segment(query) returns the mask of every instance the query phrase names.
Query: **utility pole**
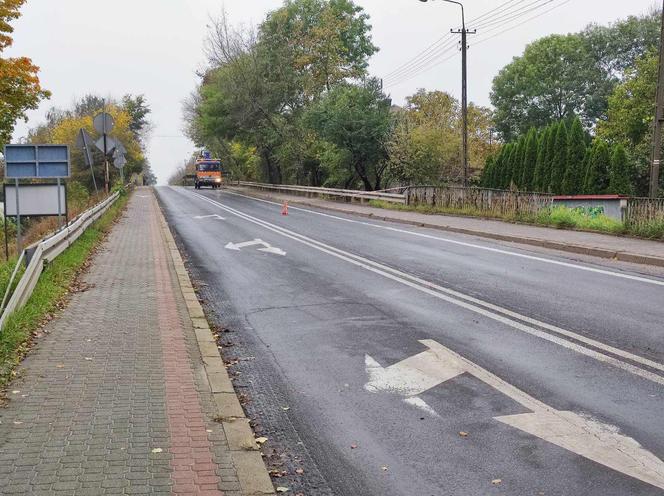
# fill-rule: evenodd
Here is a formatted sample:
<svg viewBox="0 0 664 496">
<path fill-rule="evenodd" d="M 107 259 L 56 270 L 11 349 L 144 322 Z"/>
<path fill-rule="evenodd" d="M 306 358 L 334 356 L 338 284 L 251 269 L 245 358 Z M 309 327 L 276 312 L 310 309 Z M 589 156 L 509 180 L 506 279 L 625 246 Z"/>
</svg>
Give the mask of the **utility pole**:
<svg viewBox="0 0 664 496">
<path fill-rule="evenodd" d="M 463 13 L 463 5 L 462 7 L 462 30 L 449 30 L 453 33 L 461 35 L 462 69 L 462 154 L 464 177 L 463 185 L 467 188 L 469 177 L 468 152 L 468 114 L 467 87 L 467 34 L 475 34 L 476 30 L 471 32 L 465 28 L 465 17 Z"/>
<path fill-rule="evenodd" d="M 442 0 L 445 2 L 459 5 L 461 9 L 462 25 L 461 30 L 450 30 L 451 33 L 457 34 L 461 34 L 462 68 L 462 156 L 464 179 L 463 183 L 464 187 L 468 187 L 469 174 L 468 155 L 468 123 L 467 108 L 468 104 L 467 99 L 467 51 L 468 47 L 467 40 L 467 34 L 476 34 L 475 30 L 470 31 L 466 29 L 464 7 L 462 3 L 454 0 Z M 429 0 L 419 0 L 425 3 Z"/>
<path fill-rule="evenodd" d="M 662 146 L 662 126 L 664 122 L 664 1 L 663 4 L 660 41 L 659 62 L 659 69 L 658 76 L 656 109 L 653 142 L 653 147 L 652 160 L 650 174 L 650 187 L 649 195 L 652 199 L 657 197 L 659 188 L 659 179 L 660 165 Z"/>
</svg>

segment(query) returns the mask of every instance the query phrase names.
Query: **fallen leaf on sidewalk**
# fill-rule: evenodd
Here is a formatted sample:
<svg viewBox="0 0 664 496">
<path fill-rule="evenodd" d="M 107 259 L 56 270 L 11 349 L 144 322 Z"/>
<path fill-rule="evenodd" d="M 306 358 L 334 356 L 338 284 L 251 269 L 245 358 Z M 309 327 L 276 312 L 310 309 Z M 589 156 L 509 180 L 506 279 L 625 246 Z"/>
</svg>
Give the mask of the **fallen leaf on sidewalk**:
<svg viewBox="0 0 664 496">
<path fill-rule="evenodd" d="M 161 448 L 154 448 L 153 450 L 152 448 L 152 453 L 159 453 L 163 452 L 163 449 Z"/>
<path fill-rule="evenodd" d="M 268 441 L 268 438 L 266 437 L 259 437 L 258 439 L 257 437 L 255 441 L 259 444 L 263 444 Z"/>
<path fill-rule="evenodd" d="M 16 425 L 21 425 L 24 423 L 20 421 L 14 421 L 13 423 Z"/>
<path fill-rule="evenodd" d="M 464 437 L 462 438 L 468 437 L 469 434 L 467 432 L 461 431 L 460 433 L 459 431 L 459 436 Z"/>
<path fill-rule="evenodd" d="M 299 468 L 295 470 L 296 474 L 300 475 L 304 473 L 304 469 L 300 468 Z"/>
<path fill-rule="evenodd" d="M 383 466 L 380 468 L 384 471 L 388 471 L 388 467 L 387 466 Z"/>
<path fill-rule="evenodd" d="M 279 493 L 285 493 L 289 491 L 289 488 L 281 486 L 280 486 L 276 488 L 276 491 Z"/>
<path fill-rule="evenodd" d="M 91 361 L 94 359 L 90 357 L 85 357 L 85 360 L 87 361 Z"/>
<path fill-rule="evenodd" d="M 290 410 L 290 407 L 285 406 L 281 408 L 283 409 L 282 410 L 286 411 Z"/>
<path fill-rule="evenodd" d="M 349 447 L 352 449 L 356 449 L 358 446 L 355 444 L 353 444 Z"/>
<path fill-rule="evenodd" d="M 493 485 L 498 485 L 502 483 L 502 480 L 500 479 L 495 479 L 491 481 Z"/>
<path fill-rule="evenodd" d="M 12 393 L 14 394 L 18 394 L 22 391 L 18 390 L 13 390 Z"/>
</svg>

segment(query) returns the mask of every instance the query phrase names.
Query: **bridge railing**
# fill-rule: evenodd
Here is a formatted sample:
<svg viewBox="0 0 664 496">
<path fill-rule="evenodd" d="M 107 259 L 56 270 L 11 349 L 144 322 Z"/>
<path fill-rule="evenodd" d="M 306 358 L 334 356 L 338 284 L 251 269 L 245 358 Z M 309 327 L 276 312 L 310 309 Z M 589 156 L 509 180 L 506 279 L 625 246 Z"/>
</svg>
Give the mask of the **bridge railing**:
<svg viewBox="0 0 664 496">
<path fill-rule="evenodd" d="M 347 201 L 356 201 L 363 202 L 371 200 L 380 200 L 393 203 L 406 204 L 406 198 L 405 194 L 386 192 L 388 191 L 367 191 L 317 187 L 290 185 L 281 185 L 239 181 L 238 185 L 265 191 L 271 191 L 299 195 L 309 197 L 331 197 L 343 199 Z"/>
</svg>

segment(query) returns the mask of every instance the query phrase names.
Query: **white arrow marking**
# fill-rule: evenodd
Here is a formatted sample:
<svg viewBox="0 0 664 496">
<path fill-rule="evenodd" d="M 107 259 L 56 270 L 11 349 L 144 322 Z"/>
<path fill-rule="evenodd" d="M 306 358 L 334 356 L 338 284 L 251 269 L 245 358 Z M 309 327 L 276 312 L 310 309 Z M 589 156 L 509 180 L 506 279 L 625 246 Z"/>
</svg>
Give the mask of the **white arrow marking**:
<svg viewBox="0 0 664 496">
<path fill-rule="evenodd" d="M 532 413 L 494 417 L 499 421 L 624 474 L 664 489 L 664 462 L 631 438 L 619 433 L 617 428 L 570 411 L 559 411 L 534 398 L 472 362 L 432 340 L 421 341 L 429 350 L 385 368 L 368 355 L 364 358 L 369 378 L 364 388 L 371 392 L 386 391 L 406 396 L 406 402 L 427 411 L 432 409 L 417 395 L 463 373 L 469 373 L 528 409 Z"/>
<path fill-rule="evenodd" d="M 194 219 L 199 220 L 213 218 L 220 220 L 226 220 L 225 218 L 217 214 L 212 214 L 214 215 L 199 216 L 195 216 Z"/>
<path fill-rule="evenodd" d="M 256 240 L 239 243 L 235 243 L 229 242 L 224 248 L 235 251 L 239 251 L 243 248 L 259 245 L 264 247 L 259 249 L 259 251 L 284 256 L 286 255 L 286 252 L 278 248 L 272 246 L 268 243 L 260 239 L 254 239 Z"/>
</svg>

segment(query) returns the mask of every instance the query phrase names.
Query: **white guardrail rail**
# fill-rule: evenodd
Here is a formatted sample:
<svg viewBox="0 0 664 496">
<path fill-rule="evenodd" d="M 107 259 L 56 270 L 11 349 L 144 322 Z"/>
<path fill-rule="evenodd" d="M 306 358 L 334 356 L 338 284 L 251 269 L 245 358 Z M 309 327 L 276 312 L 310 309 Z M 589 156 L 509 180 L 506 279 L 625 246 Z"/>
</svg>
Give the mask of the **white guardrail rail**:
<svg viewBox="0 0 664 496">
<path fill-rule="evenodd" d="M 105 200 L 81 214 L 67 226 L 48 237 L 43 239 L 27 248 L 20 255 L 4 296 L 0 309 L 0 332 L 2 332 L 7 317 L 24 306 L 30 297 L 44 268 L 45 262 L 51 262 L 67 248 L 96 220 L 116 201 L 120 194 L 116 192 Z M 28 255 L 29 262 L 11 297 L 6 301 L 13 283 L 14 278 L 23 260 Z"/>
<path fill-rule="evenodd" d="M 238 181 L 238 185 L 262 190 L 279 192 L 296 194 L 308 196 L 335 197 L 349 199 L 350 201 L 357 200 L 361 201 L 376 200 L 382 200 L 387 202 L 405 204 L 407 195 L 399 193 L 391 193 L 387 191 L 370 191 L 350 190 L 330 188 L 289 185 L 280 185 L 241 181 Z"/>
</svg>

